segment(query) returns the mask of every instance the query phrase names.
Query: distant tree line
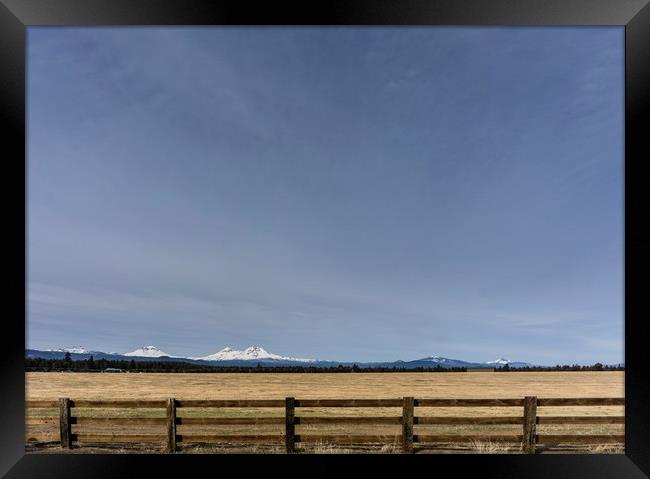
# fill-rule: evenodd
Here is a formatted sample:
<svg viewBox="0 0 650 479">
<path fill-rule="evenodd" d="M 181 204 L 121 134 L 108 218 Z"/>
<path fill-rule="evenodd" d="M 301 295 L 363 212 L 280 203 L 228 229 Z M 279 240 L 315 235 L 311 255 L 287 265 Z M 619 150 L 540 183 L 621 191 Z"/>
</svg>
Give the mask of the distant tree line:
<svg viewBox="0 0 650 479">
<path fill-rule="evenodd" d="M 258 363 L 254 366 L 230 366 L 204 365 L 185 362 L 159 361 L 154 360 L 146 361 L 94 359 L 92 355 L 88 360 L 72 360 L 68 352 L 63 359 L 25 358 L 25 365 L 26 371 L 58 371 L 101 372 L 108 369 L 114 369 L 130 372 L 163 372 L 214 373 L 238 372 L 247 373 L 317 373 L 390 372 L 466 372 L 466 368 L 457 367 L 447 368 L 440 366 L 407 368 L 394 366 L 386 367 L 361 367 L 357 365 L 317 366 L 294 365 L 288 366 L 271 366 Z M 549 367 L 535 367 L 511 368 L 507 365 L 494 370 L 500 372 L 515 371 L 603 371 L 624 370 L 623 366 L 608 366 L 597 363 L 592 366 L 568 365 Z"/>
<path fill-rule="evenodd" d="M 464 372 L 466 368 L 444 368 L 439 366 L 427 368 L 421 367 L 409 369 L 394 367 L 383 367 L 363 368 L 356 364 L 349 366 L 340 365 L 327 367 L 295 365 L 287 366 L 273 366 L 257 363 L 253 366 L 215 365 L 205 365 L 185 362 L 159 361 L 112 360 L 100 359 L 95 360 L 92 356 L 86 360 L 72 360 L 67 356 L 62 359 L 26 358 L 25 363 L 26 371 L 62 371 L 99 372 L 109 369 L 116 369 L 133 372 L 190 372 L 195 373 L 244 372 L 257 373 L 266 372 L 281 373 L 286 372 L 299 373 L 324 372 L 337 373 L 356 372 L 360 371 L 367 372 Z"/>
<path fill-rule="evenodd" d="M 515 372 L 520 371 L 524 372 L 549 371 L 622 371 L 626 369 L 621 365 L 604 365 L 601 363 L 596 363 L 593 365 L 580 365 L 576 364 L 570 365 L 558 365 L 549 367 L 545 366 L 530 366 L 514 368 L 507 365 L 508 364 L 494 370 L 498 372 L 506 372 L 511 371 Z"/>
</svg>

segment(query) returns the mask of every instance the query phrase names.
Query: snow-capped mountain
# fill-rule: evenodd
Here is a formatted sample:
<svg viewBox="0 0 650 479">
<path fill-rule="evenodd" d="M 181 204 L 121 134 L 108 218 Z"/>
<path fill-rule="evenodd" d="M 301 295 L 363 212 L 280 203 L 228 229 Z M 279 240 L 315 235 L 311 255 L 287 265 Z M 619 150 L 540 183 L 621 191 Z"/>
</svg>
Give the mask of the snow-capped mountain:
<svg viewBox="0 0 650 479">
<path fill-rule="evenodd" d="M 446 358 L 439 356 L 435 355 L 437 356 L 433 356 L 420 359 L 426 361 L 428 361 L 436 363 L 448 363 L 454 361 L 459 361 L 452 359 Z"/>
<path fill-rule="evenodd" d="M 288 366 L 309 363 L 309 366 L 334 367 L 338 365 L 349 365 L 356 364 L 361 367 L 394 367 L 410 369 L 422 367 L 427 368 L 435 367 L 450 368 L 501 368 L 507 366 L 511 368 L 523 368 L 533 366 L 529 363 L 513 361 L 500 357 L 496 360 L 483 362 L 459 360 L 436 355 L 414 360 L 401 360 L 386 362 L 353 362 L 328 361 L 284 356 L 272 353 L 259 346 L 251 346 L 243 350 L 236 350 L 228 346 L 213 354 L 199 357 L 181 356 L 172 356 L 153 345 L 142 347 L 127 353 L 108 353 L 92 350 L 79 346 L 54 349 L 43 351 L 26 349 L 26 357 L 34 358 L 62 359 L 66 353 L 70 354 L 73 360 L 87 360 L 92 356 L 96 359 L 123 360 L 129 358 L 138 361 L 143 361 L 149 358 L 164 361 L 177 361 L 201 364 L 208 364 L 228 366 L 248 366 L 260 363 L 264 365 L 281 366 Z"/>
<path fill-rule="evenodd" d="M 52 349 L 48 349 L 45 351 L 52 352 L 56 352 L 82 354 L 87 354 L 92 353 L 97 351 L 92 351 L 80 346 L 73 346 L 75 347 L 64 348 Z"/>
<path fill-rule="evenodd" d="M 172 356 L 167 353 L 159 349 L 155 346 L 148 346 L 142 347 L 130 352 L 124 354 L 124 356 L 153 357 Z"/>
<path fill-rule="evenodd" d="M 487 361 L 486 364 L 491 365 L 495 367 L 501 367 L 507 365 L 510 367 L 521 367 L 532 366 L 528 363 L 524 362 L 513 361 L 503 358 L 499 358 L 493 361 Z"/>
<path fill-rule="evenodd" d="M 235 350 L 229 347 L 226 347 L 215 353 L 207 356 L 190 358 L 191 359 L 209 361 L 249 360 L 273 360 L 282 361 L 305 362 L 315 362 L 314 359 L 297 358 L 287 357 L 271 353 L 258 346 L 252 346 L 242 350 Z"/>
<path fill-rule="evenodd" d="M 435 355 L 412 361 L 410 362 L 416 362 L 425 365 L 434 366 L 438 365 L 442 367 L 480 367 L 481 363 L 470 362 L 457 359 L 453 359 Z"/>
<path fill-rule="evenodd" d="M 503 358 L 499 358 L 493 361 L 488 361 L 485 363 L 489 364 L 502 365 L 508 364 L 512 361 Z"/>
<path fill-rule="evenodd" d="M 466 368 L 499 368 L 506 365 L 519 368 L 523 367 L 532 366 L 528 363 L 512 361 L 503 358 L 499 358 L 493 361 L 482 362 L 459 360 L 461 359 L 453 359 L 435 355 L 408 362 L 415 366 L 439 366 L 449 368 L 457 367 Z"/>
</svg>

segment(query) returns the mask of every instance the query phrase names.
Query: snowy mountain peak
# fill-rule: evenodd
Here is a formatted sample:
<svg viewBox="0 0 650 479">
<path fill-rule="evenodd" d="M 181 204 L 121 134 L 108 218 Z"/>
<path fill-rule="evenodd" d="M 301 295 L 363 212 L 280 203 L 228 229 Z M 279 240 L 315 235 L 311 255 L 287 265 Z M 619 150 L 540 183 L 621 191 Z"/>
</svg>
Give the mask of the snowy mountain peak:
<svg viewBox="0 0 650 479">
<path fill-rule="evenodd" d="M 289 361 L 312 362 L 316 360 L 298 358 L 286 357 L 271 353 L 259 346 L 251 346 L 243 350 L 235 350 L 229 347 L 226 347 L 215 353 L 204 357 L 190 358 L 191 359 L 196 359 L 210 361 L 245 360 L 272 360 Z"/>
<path fill-rule="evenodd" d="M 505 367 L 505 366 L 518 368 L 529 367 L 532 365 L 529 363 L 518 361 L 514 361 L 503 358 L 498 358 L 498 359 L 484 363 L 491 366 L 500 367 Z"/>
<path fill-rule="evenodd" d="M 84 347 L 80 346 L 76 346 L 68 348 L 49 349 L 46 351 L 57 352 L 64 352 L 80 354 L 85 354 L 95 352 L 89 350 Z"/>
<path fill-rule="evenodd" d="M 432 356 L 430 356 L 426 358 L 423 358 L 423 360 L 439 363 L 445 362 L 449 361 L 449 359 L 436 355 Z"/>
<path fill-rule="evenodd" d="M 512 361 L 509 360 L 504 358 L 499 358 L 493 361 L 488 361 L 487 364 L 499 364 L 503 365 L 511 363 Z"/>
<path fill-rule="evenodd" d="M 260 357 L 272 357 L 276 356 L 281 359 L 281 356 L 270 353 L 263 348 L 258 346 L 250 346 L 243 351 L 245 355 L 257 358 Z"/>
<path fill-rule="evenodd" d="M 152 357 L 170 356 L 169 354 L 157 348 L 156 346 L 151 345 L 149 346 L 145 346 L 124 354 L 124 356 Z"/>
</svg>

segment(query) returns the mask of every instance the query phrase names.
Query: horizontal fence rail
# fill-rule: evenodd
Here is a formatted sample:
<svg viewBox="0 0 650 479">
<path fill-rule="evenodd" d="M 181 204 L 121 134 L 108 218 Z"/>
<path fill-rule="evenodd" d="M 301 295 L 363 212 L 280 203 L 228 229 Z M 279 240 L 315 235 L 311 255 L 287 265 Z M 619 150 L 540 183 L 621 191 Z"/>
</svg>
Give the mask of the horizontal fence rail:
<svg viewBox="0 0 650 479">
<path fill-rule="evenodd" d="M 348 444 L 378 444 L 395 446 L 407 453 L 413 452 L 414 446 L 456 444 L 479 442 L 512 443 L 525 453 L 535 453 L 538 446 L 613 444 L 625 444 L 624 434 L 576 434 L 538 433 L 537 426 L 611 425 L 624 424 L 625 416 L 587 415 L 547 416 L 537 414 L 540 407 L 563 407 L 624 406 L 624 398 L 540 398 L 529 396 L 522 398 L 488 399 L 404 398 L 386 399 L 298 399 L 294 398 L 254 400 L 201 400 L 169 398 L 165 400 L 80 400 L 65 398 L 54 400 L 27 400 L 26 407 L 30 410 L 42 410 L 36 415 L 27 415 L 27 426 L 49 427 L 49 431 L 36 434 L 41 441 L 58 442 L 63 449 L 101 444 L 152 444 L 172 453 L 185 444 L 283 444 L 288 453 L 295 453 L 297 444 L 305 443 Z M 416 415 L 416 408 L 518 408 L 520 412 L 501 416 L 430 416 Z M 330 408 L 401 408 L 401 414 L 360 416 L 330 416 L 322 414 L 320 410 Z M 251 416 L 221 417 L 205 415 L 207 411 L 224 408 L 269 408 L 273 416 Z M 369 434 L 364 431 L 353 433 L 328 432 L 321 427 L 336 426 L 393 426 L 402 432 Z M 251 426 L 276 427 L 276 433 L 258 434 L 247 430 L 240 433 L 204 430 L 209 426 L 247 427 Z M 477 434 L 467 434 L 464 426 L 513 426 L 512 432 L 499 431 Z M 455 434 L 414 431 L 415 426 L 449 426 L 460 433 Z M 296 426 L 316 428 L 322 431 L 296 432 Z M 129 409 L 141 415 L 135 417 L 124 416 L 124 411 Z M 99 431 L 84 431 L 86 427 L 96 427 Z M 36 440 L 33 434 L 28 434 L 28 441 Z M 305 408 L 314 408 L 320 411 L 306 411 Z M 58 434 L 52 431 L 58 426 Z"/>
<path fill-rule="evenodd" d="M 310 399 L 306 400 L 295 400 L 295 407 L 374 407 L 402 407 L 403 401 L 402 399 L 322 399 Z"/>
<path fill-rule="evenodd" d="M 120 401 L 114 400 L 108 400 L 104 401 L 100 400 L 70 400 L 70 407 L 81 408 L 165 408 L 167 403 L 164 401 L 140 401 L 124 400 Z"/>
<path fill-rule="evenodd" d="M 414 403 L 415 406 L 424 407 L 499 407 L 522 406 L 525 400 L 521 399 L 415 399 Z"/>
</svg>

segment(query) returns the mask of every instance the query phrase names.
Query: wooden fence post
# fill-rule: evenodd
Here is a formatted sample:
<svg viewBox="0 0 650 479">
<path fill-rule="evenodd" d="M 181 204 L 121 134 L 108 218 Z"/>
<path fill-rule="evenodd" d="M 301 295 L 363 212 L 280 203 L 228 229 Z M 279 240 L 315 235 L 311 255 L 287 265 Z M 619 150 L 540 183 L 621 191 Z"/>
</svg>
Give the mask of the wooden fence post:
<svg viewBox="0 0 650 479">
<path fill-rule="evenodd" d="M 176 402 L 174 398 L 168 398 L 167 401 L 166 417 L 167 419 L 167 440 L 166 451 L 169 453 L 174 453 L 176 450 Z"/>
<path fill-rule="evenodd" d="M 72 440 L 70 419 L 70 415 L 71 403 L 69 398 L 59 398 L 60 427 L 60 439 L 61 447 L 65 449 L 70 449 L 72 445 Z"/>
<path fill-rule="evenodd" d="M 285 400 L 285 437 L 286 453 L 295 453 L 295 399 L 292 397 L 286 397 Z"/>
<path fill-rule="evenodd" d="M 402 443 L 404 453 L 413 453 L 413 435 L 414 413 L 414 397 L 404 397 L 403 400 L 402 429 Z"/>
<path fill-rule="evenodd" d="M 524 399 L 524 410 L 523 433 L 522 448 L 523 452 L 533 454 L 535 453 L 536 445 L 536 433 L 537 411 L 537 397 L 533 396 L 526 396 Z"/>
</svg>

